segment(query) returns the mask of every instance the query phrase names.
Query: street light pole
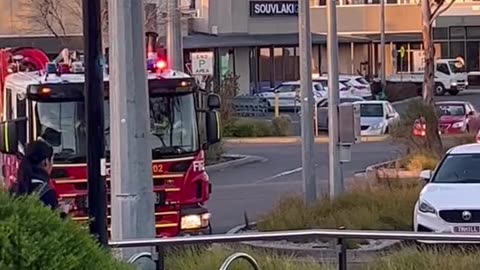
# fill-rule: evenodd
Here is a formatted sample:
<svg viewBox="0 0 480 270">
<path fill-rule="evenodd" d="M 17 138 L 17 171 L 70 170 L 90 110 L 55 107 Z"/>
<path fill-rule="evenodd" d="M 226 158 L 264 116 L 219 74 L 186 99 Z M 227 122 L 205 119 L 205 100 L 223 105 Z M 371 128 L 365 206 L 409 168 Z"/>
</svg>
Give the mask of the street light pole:
<svg viewBox="0 0 480 270">
<path fill-rule="evenodd" d="M 152 238 L 156 236 L 155 230 L 154 201 L 152 174 L 152 158 L 149 138 L 150 132 L 150 121 L 146 67 L 146 56 L 144 22 L 144 0 L 109 0 L 110 28 L 110 104 L 111 168 L 112 212 L 112 239 L 131 239 Z M 144 248 L 122 249 L 121 256 L 126 259 L 139 252 L 149 252 L 153 254 L 153 248 L 148 247 Z"/>
<path fill-rule="evenodd" d="M 302 140 L 302 166 L 303 168 L 302 175 L 304 183 L 304 187 L 305 201 L 307 205 L 311 205 L 315 203 L 317 197 L 315 173 L 314 144 L 313 119 L 313 111 L 314 101 L 312 85 L 312 49 L 310 23 L 310 4 L 309 0 L 299 0 L 299 38 L 300 60 L 301 97 L 302 117 L 302 128 L 301 132 Z"/>
<path fill-rule="evenodd" d="M 385 44 L 385 0 L 380 0 L 381 2 L 380 10 L 381 10 L 380 14 L 381 26 L 380 24 L 381 40 L 381 50 L 380 48 L 381 54 L 381 81 L 382 91 L 386 90 L 385 89 L 386 83 L 386 74 Z"/>
<path fill-rule="evenodd" d="M 103 66 L 102 43 L 101 18 L 101 10 L 100 1 L 83 0 L 83 28 L 85 60 L 85 102 L 86 122 L 87 144 L 87 167 L 88 189 L 88 209 L 90 220 L 89 227 L 90 233 L 94 235 L 103 246 L 108 246 L 107 219 L 107 205 L 105 176 L 103 167 L 105 163 L 104 117 L 98 117 L 104 115 L 104 97 Z"/>
<path fill-rule="evenodd" d="M 179 0 L 167 0 L 167 57 L 167 61 L 173 70 L 178 70 L 183 71 L 184 69 L 183 62 L 184 64 L 183 55 L 183 42 L 181 20 L 181 13 L 179 9 Z"/>
<path fill-rule="evenodd" d="M 329 190 L 330 198 L 332 199 L 336 197 L 342 192 L 343 182 L 341 171 L 341 165 L 339 159 L 339 120 L 338 113 L 339 93 L 338 88 L 339 84 L 338 69 L 338 46 L 337 29 L 336 6 L 336 0 L 328 0 L 327 7 L 327 23 L 328 29 L 327 38 L 328 60 L 328 120 L 329 140 Z"/>
</svg>

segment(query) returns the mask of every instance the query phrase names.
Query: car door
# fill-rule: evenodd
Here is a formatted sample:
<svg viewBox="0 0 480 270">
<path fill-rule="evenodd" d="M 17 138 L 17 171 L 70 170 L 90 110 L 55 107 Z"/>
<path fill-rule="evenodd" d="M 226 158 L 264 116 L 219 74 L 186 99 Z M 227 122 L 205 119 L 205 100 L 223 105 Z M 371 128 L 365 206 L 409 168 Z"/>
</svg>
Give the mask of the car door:
<svg viewBox="0 0 480 270">
<path fill-rule="evenodd" d="M 465 106 L 466 108 L 467 120 L 467 124 L 469 132 L 473 132 L 476 133 L 480 128 L 480 115 L 479 113 L 473 105 L 469 102 L 467 102 Z"/>
<path fill-rule="evenodd" d="M 384 103 L 385 110 L 386 114 L 385 115 L 387 122 L 388 126 L 390 126 L 398 120 L 398 114 L 391 104 L 389 103 Z"/>
<path fill-rule="evenodd" d="M 279 98 L 279 107 L 293 107 L 296 102 L 295 99 L 296 93 L 299 88 L 298 84 L 296 85 L 291 84 L 293 85 L 288 85 L 288 87 L 283 87 L 279 88 L 278 92 Z"/>
<path fill-rule="evenodd" d="M 317 124 L 319 129 L 326 130 L 328 129 L 328 101 L 329 100 L 325 99 L 324 100 L 318 103 L 317 106 L 317 116 L 318 122 Z"/>
</svg>

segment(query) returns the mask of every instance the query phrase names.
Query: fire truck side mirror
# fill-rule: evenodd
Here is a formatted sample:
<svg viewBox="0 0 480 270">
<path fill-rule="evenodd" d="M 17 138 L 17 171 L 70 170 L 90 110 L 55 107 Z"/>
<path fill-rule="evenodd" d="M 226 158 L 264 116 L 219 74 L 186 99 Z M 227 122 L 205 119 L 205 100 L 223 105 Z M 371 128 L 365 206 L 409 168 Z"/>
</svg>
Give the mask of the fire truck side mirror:
<svg viewBox="0 0 480 270">
<path fill-rule="evenodd" d="M 18 134 L 17 136 L 18 130 L 17 125 L 18 121 L 8 121 L 0 123 L 0 152 L 4 154 L 15 155 L 18 153 Z"/>
<path fill-rule="evenodd" d="M 206 112 L 206 127 L 207 143 L 210 145 L 214 144 L 220 141 L 221 139 L 221 134 L 220 115 L 218 111 L 212 110 Z"/>
<path fill-rule="evenodd" d="M 221 105 L 221 100 L 219 96 L 220 95 L 214 94 L 209 94 L 207 97 L 207 105 L 210 110 L 220 109 Z"/>
</svg>

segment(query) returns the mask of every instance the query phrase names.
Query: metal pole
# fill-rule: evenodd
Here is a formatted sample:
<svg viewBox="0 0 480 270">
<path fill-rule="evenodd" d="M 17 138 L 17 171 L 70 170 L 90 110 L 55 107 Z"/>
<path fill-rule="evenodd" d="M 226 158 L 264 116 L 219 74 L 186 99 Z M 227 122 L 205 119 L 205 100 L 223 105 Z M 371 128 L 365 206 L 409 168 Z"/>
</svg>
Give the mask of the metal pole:
<svg viewBox="0 0 480 270">
<path fill-rule="evenodd" d="M 85 60 L 85 100 L 87 143 L 87 167 L 88 189 L 88 199 L 90 223 L 89 222 L 90 233 L 94 235 L 102 245 L 106 246 L 108 244 L 107 221 L 107 205 L 105 177 L 104 171 L 102 167 L 105 163 L 104 117 L 98 117 L 104 115 L 104 97 L 103 66 L 101 24 L 101 12 L 100 1 L 95 1 L 83 0 L 83 28 Z"/>
<path fill-rule="evenodd" d="M 312 83 L 312 49 L 310 23 L 310 0 L 299 0 L 299 38 L 300 60 L 301 96 L 302 124 L 301 137 L 302 135 L 302 168 L 303 166 L 302 176 L 304 183 L 304 187 L 305 201 L 307 205 L 311 205 L 316 201 L 317 193 L 316 189 L 314 150 L 313 115 L 313 107 L 314 101 Z"/>
<path fill-rule="evenodd" d="M 327 7 L 327 20 L 328 32 L 327 37 L 328 59 L 328 113 L 329 119 L 328 123 L 329 137 L 329 188 L 330 198 L 333 198 L 340 194 L 343 180 L 341 177 L 341 169 L 339 160 L 339 156 L 338 107 L 339 93 L 338 88 L 339 84 L 338 71 L 338 49 L 336 9 L 336 0 L 328 0 Z"/>
<path fill-rule="evenodd" d="M 381 37 L 381 79 L 382 91 L 384 91 L 386 84 L 386 70 L 385 49 L 385 0 L 380 0 L 381 2 L 380 11 L 381 9 L 380 15 L 381 23 L 380 27 Z"/>
<path fill-rule="evenodd" d="M 150 133 L 149 126 L 150 122 L 146 67 L 146 55 L 144 29 L 144 0 L 109 0 L 110 28 L 110 94 L 111 166 L 112 218 L 112 239 L 142 239 L 155 237 L 154 200 L 152 174 L 152 161 L 149 137 Z M 137 253 L 148 252 L 155 254 L 155 250 L 151 248 L 123 249 L 120 253 L 125 260 Z"/>
<path fill-rule="evenodd" d="M 183 41 L 182 32 L 181 17 L 181 13 L 179 9 L 179 0 L 167 0 L 167 51 L 167 60 L 172 69 L 183 71 L 184 70 L 183 51 Z"/>
</svg>

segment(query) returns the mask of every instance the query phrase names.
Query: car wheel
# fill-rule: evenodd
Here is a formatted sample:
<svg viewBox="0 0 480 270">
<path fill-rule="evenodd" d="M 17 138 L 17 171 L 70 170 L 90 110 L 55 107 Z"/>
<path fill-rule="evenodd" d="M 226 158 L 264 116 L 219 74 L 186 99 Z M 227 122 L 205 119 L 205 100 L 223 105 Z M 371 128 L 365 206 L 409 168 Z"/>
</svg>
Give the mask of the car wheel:
<svg viewBox="0 0 480 270">
<path fill-rule="evenodd" d="M 435 85 L 435 90 L 434 88 L 435 94 L 435 95 L 440 96 L 446 95 L 445 94 L 445 88 L 442 83 L 438 83 L 436 84 Z"/>
<path fill-rule="evenodd" d="M 455 96 L 461 91 L 457 90 L 450 90 L 449 93 L 451 95 Z"/>
</svg>

